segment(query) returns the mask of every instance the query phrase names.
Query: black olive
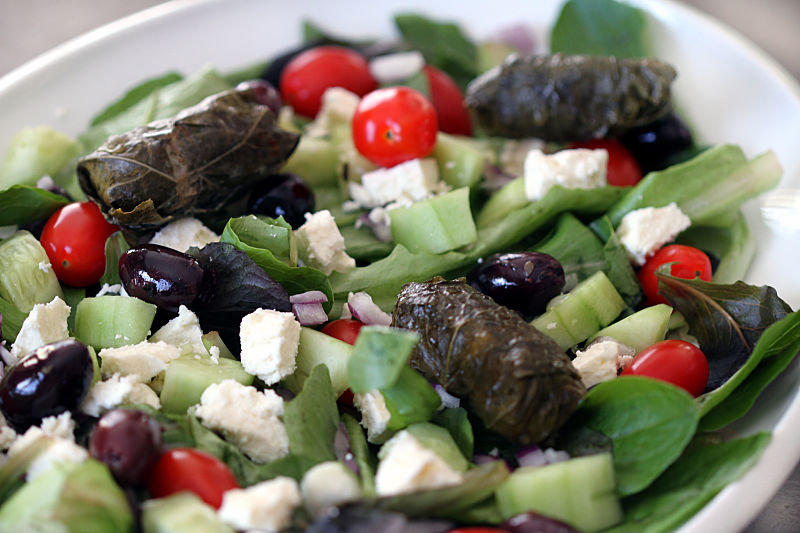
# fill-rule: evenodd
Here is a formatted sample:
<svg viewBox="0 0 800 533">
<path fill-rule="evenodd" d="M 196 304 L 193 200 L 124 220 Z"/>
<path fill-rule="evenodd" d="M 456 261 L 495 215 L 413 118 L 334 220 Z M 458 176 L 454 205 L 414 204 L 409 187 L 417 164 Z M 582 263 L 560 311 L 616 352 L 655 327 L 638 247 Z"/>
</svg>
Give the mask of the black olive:
<svg viewBox="0 0 800 533">
<path fill-rule="evenodd" d="M 146 484 L 149 475 L 159 458 L 162 439 L 161 426 L 154 418 L 140 411 L 125 409 L 115 409 L 104 414 L 93 429 L 89 444 L 90 455 L 106 465 L 117 480 L 124 486 L 142 486 Z"/>
<path fill-rule="evenodd" d="M 23 358 L 15 365 L 8 370 L 0 383 L 0 409 L 11 427 L 19 433 L 26 431 L 31 425 L 39 425 L 44 417 L 59 415 L 66 411 L 76 411 L 90 388 L 93 375 L 92 359 L 86 346 L 75 340 L 66 340 L 42 346 Z"/>
<path fill-rule="evenodd" d="M 637 160 L 644 175 L 651 171 L 664 169 L 674 163 L 677 155 L 692 148 L 693 140 L 690 130 L 680 118 L 673 113 L 669 113 L 663 117 L 649 124 L 629 130 L 619 139 L 631 152 Z"/>
<path fill-rule="evenodd" d="M 130 249 L 121 256 L 119 262 L 119 273 L 122 285 L 127 293 L 169 311 L 177 311 L 182 304 L 191 307 L 192 302 L 202 293 L 208 290 L 213 280 L 213 275 L 204 269 L 194 257 L 164 246 L 149 244 L 144 244 Z"/>
<path fill-rule="evenodd" d="M 484 260 L 468 273 L 467 280 L 473 287 L 490 297 L 498 303 L 520 312 L 524 317 L 532 317 L 543 312 L 548 302 L 562 291 L 565 283 L 564 271 L 560 263 L 550 255 L 536 252 L 519 252 L 492 255 Z"/>
<path fill-rule="evenodd" d="M 315 199 L 311 188 L 297 175 L 289 173 L 271 175 L 252 188 L 249 213 L 264 215 L 274 218 L 281 216 L 295 229 L 301 226 L 305 221 L 304 215 L 314 211 Z"/>
</svg>

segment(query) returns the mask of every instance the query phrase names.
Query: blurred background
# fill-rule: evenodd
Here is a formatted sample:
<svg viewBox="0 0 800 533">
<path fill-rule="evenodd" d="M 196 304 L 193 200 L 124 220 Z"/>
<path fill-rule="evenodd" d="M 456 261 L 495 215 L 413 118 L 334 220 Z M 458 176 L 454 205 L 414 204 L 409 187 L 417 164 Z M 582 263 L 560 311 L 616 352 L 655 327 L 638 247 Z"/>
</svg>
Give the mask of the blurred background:
<svg viewBox="0 0 800 533">
<path fill-rule="evenodd" d="M 56 2 L 52 0 L 0 0 L 0 76 L 53 47 L 85 32 L 124 16 L 161 3 L 159 0 L 63 0 Z M 800 79 L 800 0 L 682 0 L 686 3 L 724 22 L 762 48 L 786 68 L 796 79 Z M 800 531 L 800 468 L 798 468 L 765 510 L 745 529 L 745 533 L 776 533 Z"/>
</svg>

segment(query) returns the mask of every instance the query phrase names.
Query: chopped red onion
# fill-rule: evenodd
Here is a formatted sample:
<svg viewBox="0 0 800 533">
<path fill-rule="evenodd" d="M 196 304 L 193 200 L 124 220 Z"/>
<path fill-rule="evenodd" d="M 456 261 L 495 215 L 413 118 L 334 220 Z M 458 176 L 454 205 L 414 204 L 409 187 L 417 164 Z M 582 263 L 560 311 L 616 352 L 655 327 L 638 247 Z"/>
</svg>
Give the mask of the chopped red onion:
<svg viewBox="0 0 800 533">
<path fill-rule="evenodd" d="M 443 406 L 447 408 L 455 408 L 460 406 L 460 399 L 457 397 L 450 394 L 439 384 L 435 384 L 434 388 L 439 395 L 441 399 Z"/>
<path fill-rule="evenodd" d="M 292 310 L 299 323 L 304 326 L 324 324 L 328 319 L 327 315 L 324 310 L 320 301 L 316 303 L 292 303 Z"/>
<path fill-rule="evenodd" d="M 387 216 L 384 216 L 386 209 L 379 207 L 359 216 L 355 223 L 357 229 L 363 226 L 366 226 L 370 228 L 377 239 L 383 242 L 388 242 L 392 241 L 392 235 L 390 227 L 387 223 Z"/>
<path fill-rule="evenodd" d="M 369 293 L 363 292 L 351 293 L 348 297 L 348 307 L 354 318 L 362 322 L 366 325 L 377 325 L 390 326 L 392 321 L 391 315 L 381 310 L 373 301 Z"/>
<path fill-rule="evenodd" d="M 314 290 L 289 296 L 289 302 L 293 304 L 297 303 L 299 304 L 314 303 L 320 303 L 328 301 L 327 297 L 323 292 Z"/>
<path fill-rule="evenodd" d="M 517 24 L 504 28 L 499 31 L 497 36 L 499 41 L 514 48 L 522 55 L 529 55 L 534 53 L 537 48 L 537 43 L 532 30 L 528 27 L 522 24 Z"/>
<path fill-rule="evenodd" d="M 503 171 L 499 166 L 486 162 L 484 166 L 484 178 L 483 187 L 488 190 L 493 191 L 497 191 L 516 177 Z"/>
<path fill-rule="evenodd" d="M 515 456 L 520 466 L 544 466 L 550 464 L 567 460 L 571 457 L 564 451 L 559 451 L 552 448 L 548 448 L 544 450 L 536 446 L 529 446 L 520 449 Z"/>
</svg>

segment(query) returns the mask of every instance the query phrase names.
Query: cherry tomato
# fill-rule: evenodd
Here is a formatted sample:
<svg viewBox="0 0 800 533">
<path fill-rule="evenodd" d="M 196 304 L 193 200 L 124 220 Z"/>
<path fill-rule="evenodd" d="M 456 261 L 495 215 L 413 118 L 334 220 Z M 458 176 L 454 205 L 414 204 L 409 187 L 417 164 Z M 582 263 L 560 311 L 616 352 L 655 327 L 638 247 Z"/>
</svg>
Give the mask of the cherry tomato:
<svg viewBox="0 0 800 533">
<path fill-rule="evenodd" d="M 322 96 L 326 89 L 333 87 L 341 87 L 362 96 L 376 88 L 377 84 L 370 72 L 366 58 L 352 49 L 336 46 L 320 46 L 308 50 L 295 56 L 285 67 L 280 77 L 280 91 L 284 102 L 292 106 L 296 113 L 313 119 L 321 108 Z"/>
<path fill-rule="evenodd" d="M 406 87 L 389 87 L 374 91 L 363 97 L 356 110 L 352 124 L 353 140 L 358 151 L 369 160 L 380 166 L 390 167 L 406 161 L 427 156 L 434 148 L 438 126 L 436 112 L 432 104 L 419 91 Z"/>
<path fill-rule="evenodd" d="M 339 319 L 327 323 L 321 330 L 321 332 L 338 339 L 349 344 L 354 345 L 358 336 L 360 330 L 364 324 L 358 320 L 348 319 Z M 340 395 L 337 401 L 341 404 L 353 407 L 353 392 L 348 388 Z"/>
<path fill-rule="evenodd" d="M 449 530 L 447 533 L 507 533 L 507 531 L 503 529 L 491 527 L 480 527 L 474 526 L 472 527 L 466 527 Z"/>
<path fill-rule="evenodd" d="M 148 486 L 151 495 L 156 498 L 165 497 L 183 491 L 189 491 L 194 493 L 206 503 L 216 508 L 221 506 L 223 494 L 227 490 L 240 487 L 235 478 L 225 463 L 211 455 L 192 448 L 173 448 L 161 454 L 150 476 Z"/>
<path fill-rule="evenodd" d="M 607 180 L 609 185 L 620 186 L 632 186 L 637 184 L 642 178 L 642 173 L 638 163 L 633 155 L 622 143 L 615 139 L 593 139 L 593 140 L 571 143 L 569 148 L 606 149 L 608 153 Z"/>
<path fill-rule="evenodd" d="M 683 245 L 668 245 L 656 252 L 642 267 L 637 274 L 646 297 L 645 306 L 654 305 L 658 303 L 668 303 L 665 298 L 658 293 L 658 282 L 655 272 L 662 264 L 671 263 L 670 272 L 672 276 L 684 279 L 693 279 L 697 277 L 705 281 L 711 281 L 712 272 L 710 259 L 704 252 L 694 247 Z"/>
<path fill-rule="evenodd" d="M 105 242 L 110 235 L 119 230 L 118 226 L 108 223 L 95 203 L 87 201 L 69 204 L 56 211 L 46 222 L 41 235 L 41 243 L 47 254 L 55 273 L 59 280 L 68 285 L 79 287 L 85 287 L 98 282 L 105 269 Z"/>
<path fill-rule="evenodd" d="M 678 340 L 665 340 L 656 343 L 646 348 L 636 355 L 632 363 L 622 371 L 622 375 L 646 376 L 664 381 L 682 388 L 695 397 L 703 393 L 709 378 L 709 367 L 707 359 L 701 350 L 689 342 Z"/>
<path fill-rule="evenodd" d="M 424 65 L 423 70 L 428 80 L 431 100 L 436 112 L 439 129 L 446 133 L 461 135 L 471 135 L 472 130 L 470 117 L 464 104 L 464 95 L 456 83 L 444 72 L 430 65 Z"/>
</svg>

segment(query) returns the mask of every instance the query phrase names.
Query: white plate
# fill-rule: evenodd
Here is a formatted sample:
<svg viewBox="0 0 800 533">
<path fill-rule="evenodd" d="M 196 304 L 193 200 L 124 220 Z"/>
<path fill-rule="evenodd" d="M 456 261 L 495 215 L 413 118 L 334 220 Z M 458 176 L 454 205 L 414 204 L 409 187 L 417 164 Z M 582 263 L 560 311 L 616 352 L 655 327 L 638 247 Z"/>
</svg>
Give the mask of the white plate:
<svg viewBox="0 0 800 533">
<path fill-rule="evenodd" d="M 339 2 L 300 0 L 289 2 L 251 0 L 176 0 L 113 23 L 62 45 L 0 79 L 0 151 L 17 131 L 27 125 L 47 124 L 73 135 L 83 130 L 93 114 L 142 79 L 174 69 L 189 73 L 209 62 L 224 70 L 247 66 L 299 41 L 299 20 L 305 16 L 341 34 L 351 36 L 387 36 L 393 32 L 389 16 L 399 4 L 388 2 Z M 703 142 L 737 142 L 751 156 L 772 148 L 787 171 L 780 188 L 800 188 L 800 90 L 791 76 L 749 42 L 699 12 L 667 0 L 633 0 L 649 12 L 657 55 L 677 65 L 679 76 L 674 88 L 680 107 L 690 119 Z M 780 486 L 800 457 L 796 436 L 800 431 L 800 365 L 795 364 L 771 386 L 737 430 L 745 434 L 764 429 L 773 430 L 773 439 L 757 464 L 741 480 L 728 487 L 680 530 L 686 532 L 735 531 L 748 523 Z M 502 26 L 523 21 L 538 29 L 547 29 L 557 13 L 561 0 L 505 1 L 489 9 L 486 1 L 438 2 L 410 0 L 401 3 L 404 11 L 422 11 L 433 16 L 459 19 L 474 36 L 485 36 Z M 750 283 L 772 285 L 795 309 L 800 303 L 800 283 L 792 282 L 800 253 L 794 245 L 800 236 L 790 223 L 781 232 L 768 228 L 761 219 L 757 203 L 750 204 L 746 212 L 760 249 L 747 278 Z"/>
</svg>

